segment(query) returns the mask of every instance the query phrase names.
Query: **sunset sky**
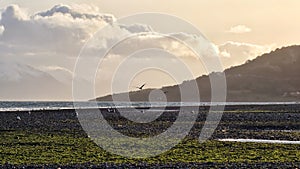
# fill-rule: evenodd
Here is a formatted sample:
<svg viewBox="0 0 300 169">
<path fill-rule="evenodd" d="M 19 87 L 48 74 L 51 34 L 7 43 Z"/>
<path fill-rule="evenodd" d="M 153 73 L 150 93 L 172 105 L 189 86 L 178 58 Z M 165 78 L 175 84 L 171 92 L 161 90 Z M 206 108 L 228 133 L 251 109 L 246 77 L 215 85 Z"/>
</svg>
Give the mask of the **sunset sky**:
<svg viewBox="0 0 300 169">
<path fill-rule="evenodd" d="M 239 1 L 235 0 L 212 0 L 214 1 L 204 0 L 174 1 L 146 0 L 142 1 L 136 0 L 128 0 L 124 1 L 114 0 L 96 0 L 92 1 L 80 0 L 70 0 L 66 1 L 62 0 L 43 1 L 33 0 L 6 0 L 0 2 L 0 6 L 3 7 L 10 4 L 18 4 L 27 10 L 31 13 L 38 11 L 45 10 L 50 8 L 57 4 L 65 4 L 69 5 L 76 4 L 88 4 L 99 8 L 100 13 L 109 13 L 114 15 L 117 17 L 122 17 L 136 13 L 147 12 L 158 12 L 165 13 L 177 16 L 186 20 L 197 26 L 210 40 L 218 44 L 223 43 L 229 40 L 256 44 L 260 45 L 275 44 L 280 46 L 298 43 L 299 39 L 294 35 L 299 33 L 300 23 L 298 22 L 300 11 L 299 12 L 300 1 L 296 0 L 266 0 L 262 1 L 258 0 L 243 0 Z M 228 30 L 237 25 L 244 25 L 252 29 L 249 33 L 242 35 L 229 33 Z"/>
<path fill-rule="evenodd" d="M 50 1 L 30 0 L 0 0 L 0 7 L 1 16 L 0 21 L 0 69 L 1 84 L 9 85 L 8 80 L 10 82 L 22 79 L 20 72 L 25 70 L 23 65 L 31 66 L 25 68 L 28 74 L 33 75 L 43 72 L 49 74 L 62 84 L 71 88 L 72 79 L 77 56 L 85 43 L 99 28 L 104 26 L 112 20 L 144 12 L 154 12 L 168 14 L 182 19 L 193 25 L 202 32 L 216 50 L 224 68 L 241 64 L 262 54 L 283 46 L 300 44 L 299 37 L 300 24 L 299 20 L 300 12 L 300 0 L 191 0 L 187 1 L 135 0 L 95 0 L 91 1 L 81 0 L 54 0 Z M 177 79 L 163 71 L 148 70 L 144 75 L 139 72 L 125 85 L 130 90 L 135 90 L 128 86 L 137 86 L 147 82 L 147 87 L 158 87 L 183 82 L 191 77 L 183 75 Z M 114 69 L 121 60 L 122 54 L 117 52 L 104 62 L 102 74 L 95 81 L 102 87 L 96 89 L 96 95 L 104 95 L 113 92 L 124 91 L 124 87 L 112 92 L 110 83 L 106 83 L 113 75 Z M 207 73 L 198 61 L 185 57 L 183 59 L 191 70 L 193 77 Z M 202 39 L 182 32 L 172 32 L 179 37 L 190 38 L 194 41 Z M 127 34 L 132 29 L 142 29 L 149 32 L 147 25 L 136 27 L 125 25 Z M 158 58 L 160 62 L 165 62 L 172 68 L 177 63 L 169 61 L 167 56 Z M 132 60 L 128 65 L 137 65 L 145 61 L 140 58 Z M 6 100 L 23 99 L 13 95 Z M 67 93 L 63 99 L 70 99 L 71 94 Z M 104 38 L 112 39 L 115 37 L 106 34 Z M 153 43 L 138 39 L 138 43 Z M 156 38 L 162 46 L 164 43 L 162 39 Z M 0 99 L 5 100 L 7 96 L 0 96 Z M 121 26 L 118 30 L 124 32 Z M 170 51 L 178 52 L 170 48 Z M 148 78 L 153 76 L 157 78 Z M 101 21 L 98 16 L 101 16 Z"/>
</svg>

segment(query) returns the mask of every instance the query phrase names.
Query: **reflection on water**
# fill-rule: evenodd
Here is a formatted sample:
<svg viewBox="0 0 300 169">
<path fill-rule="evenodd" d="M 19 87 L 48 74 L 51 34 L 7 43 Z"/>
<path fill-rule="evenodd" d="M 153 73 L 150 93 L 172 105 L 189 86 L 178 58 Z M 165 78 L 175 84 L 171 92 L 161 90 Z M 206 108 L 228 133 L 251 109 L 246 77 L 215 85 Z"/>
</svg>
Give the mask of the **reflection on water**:
<svg viewBox="0 0 300 169">
<path fill-rule="evenodd" d="M 298 102 L 219 102 L 215 103 L 207 102 L 168 102 L 169 103 L 157 102 L 154 103 L 152 102 L 99 102 L 87 102 L 76 102 L 76 108 L 100 108 L 123 107 L 146 107 L 150 106 L 154 107 L 175 106 L 200 106 L 223 105 L 279 105 L 298 104 Z M 0 111 L 17 111 L 28 110 L 26 111 L 33 110 L 48 110 L 69 109 L 73 109 L 74 107 L 74 103 L 72 102 L 0 102 Z"/>
<path fill-rule="evenodd" d="M 272 140 L 256 139 L 218 139 L 218 141 L 234 142 L 243 142 L 258 143 L 264 143 L 279 144 L 300 144 L 300 141 L 296 141 L 280 140 Z"/>
</svg>

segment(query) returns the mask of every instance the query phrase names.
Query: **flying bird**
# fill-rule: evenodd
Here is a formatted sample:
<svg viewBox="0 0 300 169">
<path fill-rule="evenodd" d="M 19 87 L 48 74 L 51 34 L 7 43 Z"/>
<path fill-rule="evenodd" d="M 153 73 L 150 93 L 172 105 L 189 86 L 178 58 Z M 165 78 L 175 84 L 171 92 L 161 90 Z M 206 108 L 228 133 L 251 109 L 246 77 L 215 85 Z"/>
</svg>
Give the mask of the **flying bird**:
<svg viewBox="0 0 300 169">
<path fill-rule="evenodd" d="M 143 88 L 146 84 L 145 82 L 142 86 L 139 87 L 135 87 L 141 90 L 143 89 Z"/>
</svg>

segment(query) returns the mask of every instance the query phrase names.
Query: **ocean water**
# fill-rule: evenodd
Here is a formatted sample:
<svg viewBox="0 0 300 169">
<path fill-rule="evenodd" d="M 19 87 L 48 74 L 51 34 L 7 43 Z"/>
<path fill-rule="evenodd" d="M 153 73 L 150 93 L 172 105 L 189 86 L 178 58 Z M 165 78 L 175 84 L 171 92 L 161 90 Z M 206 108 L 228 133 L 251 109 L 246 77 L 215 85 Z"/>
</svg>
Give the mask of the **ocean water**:
<svg viewBox="0 0 300 169">
<path fill-rule="evenodd" d="M 153 107 L 176 106 L 200 106 L 223 105 L 269 105 L 292 104 L 300 104 L 297 102 L 226 102 L 218 103 L 202 102 L 198 103 L 188 102 L 185 103 L 181 102 L 169 102 L 167 103 L 159 102 L 154 103 L 146 102 L 94 102 L 75 102 L 76 108 L 100 108 L 123 107 L 146 107 L 150 106 Z M 73 109 L 74 107 L 74 102 L 31 102 L 33 101 L 27 102 L 23 102 L 3 101 L 5 102 L 0 102 L 0 111 L 19 111 L 42 110 L 52 110 L 69 109 Z"/>
</svg>

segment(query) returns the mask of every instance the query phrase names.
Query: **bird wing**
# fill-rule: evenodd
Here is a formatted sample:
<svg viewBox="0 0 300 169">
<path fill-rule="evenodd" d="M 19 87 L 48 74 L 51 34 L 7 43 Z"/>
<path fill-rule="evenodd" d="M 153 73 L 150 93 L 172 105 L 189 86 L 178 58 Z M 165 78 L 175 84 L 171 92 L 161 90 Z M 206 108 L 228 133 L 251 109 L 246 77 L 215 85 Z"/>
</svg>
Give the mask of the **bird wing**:
<svg viewBox="0 0 300 169">
<path fill-rule="evenodd" d="M 140 88 L 143 88 L 146 84 L 145 82 Z"/>
</svg>

